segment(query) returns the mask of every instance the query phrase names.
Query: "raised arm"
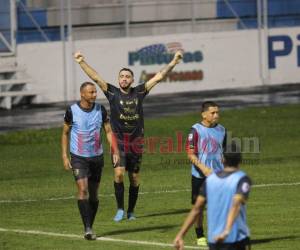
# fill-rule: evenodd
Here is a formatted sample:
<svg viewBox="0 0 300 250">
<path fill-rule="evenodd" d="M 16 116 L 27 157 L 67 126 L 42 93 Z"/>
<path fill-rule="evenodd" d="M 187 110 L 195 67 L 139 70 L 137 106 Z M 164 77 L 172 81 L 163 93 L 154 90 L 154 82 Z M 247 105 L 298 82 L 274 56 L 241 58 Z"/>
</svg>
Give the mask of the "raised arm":
<svg viewBox="0 0 300 250">
<path fill-rule="evenodd" d="M 106 133 L 107 139 L 107 140 L 109 143 L 112 150 L 113 162 L 113 163 L 116 167 L 117 164 L 119 164 L 120 157 L 119 156 L 119 152 L 117 144 L 117 141 L 115 136 L 113 132 L 112 131 L 111 126 L 109 122 L 110 121 L 108 121 L 104 123 L 104 129 Z"/>
<path fill-rule="evenodd" d="M 206 176 L 210 175 L 212 173 L 212 169 L 211 169 L 205 165 L 200 162 L 194 151 L 194 149 L 192 149 L 188 148 L 187 150 L 187 154 L 189 159 L 193 165 L 194 165 L 201 170 L 202 173 Z"/>
<path fill-rule="evenodd" d="M 73 168 L 72 167 L 70 163 L 68 151 L 69 137 L 71 125 L 64 123 L 63 128 L 62 134 L 61 141 L 62 158 L 64 167 L 65 170 L 69 170 Z"/>
<path fill-rule="evenodd" d="M 174 57 L 170 63 L 164 68 L 157 73 L 156 75 L 146 82 L 145 86 L 147 91 L 149 91 L 158 83 L 176 66 L 181 60 L 183 56 L 182 52 L 181 51 L 177 51 L 174 56 Z"/>
<path fill-rule="evenodd" d="M 107 92 L 108 86 L 106 81 L 102 79 L 100 75 L 89 65 L 85 62 L 84 57 L 80 51 L 79 51 L 74 54 L 74 58 L 75 60 L 80 66 L 87 75 L 100 87 L 103 92 Z"/>
</svg>

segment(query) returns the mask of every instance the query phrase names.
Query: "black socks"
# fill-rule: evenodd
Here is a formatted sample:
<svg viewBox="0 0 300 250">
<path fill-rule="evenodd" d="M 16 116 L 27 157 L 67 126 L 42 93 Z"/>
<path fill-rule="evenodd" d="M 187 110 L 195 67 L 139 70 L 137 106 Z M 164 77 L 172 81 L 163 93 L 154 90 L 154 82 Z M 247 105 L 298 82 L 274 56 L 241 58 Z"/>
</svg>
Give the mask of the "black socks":
<svg viewBox="0 0 300 250">
<path fill-rule="evenodd" d="M 124 211 L 124 184 L 123 182 L 119 183 L 114 182 L 115 195 L 117 203 L 118 209 L 123 209 Z"/>
<path fill-rule="evenodd" d="M 129 213 L 133 212 L 136 204 L 136 202 L 138 198 L 139 186 L 135 187 L 135 186 L 130 185 L 129 190 L 128 207 L 127 213 Z"/>
<path fill-rule="evenodd" d="M 97 213 L 99 204 L 99 200 L 93 201 L 95 200 L 89 200 L 90 210 L 91 223 L 91 227 L 92 227 Z"/>
<path fill-rule="evenodd" d="M 203 227 L 199 227 L 201 228 L 195 228 L 195 231 L 198 239 L 199 238 L 204 237 L 204 232 Z"/>
<path fill-rule="evenodd" d="M 130 185 L 129 189 L 128 208 L 127 212 L 129 213 L 134 211 L 135 206 L 138 198 L 139 186 L 135 187 L 135 186 Z M 114 182 L 115 194 L 116 199 L 118 208 L 124 210 L 124 184 L 123 182 L 119 183 Z"/>
<path fill-rule="evenodd" d="M 90 229 L 91 229 L 92 225 L 91 218 L 91 212 L 90 205 L 88 201 L 89 200 L 83 199 L 85 200 L 78 200 L 78 206 L 82 220 L 82 221 L 84 225 L 85 230 Z"/>
</svg>

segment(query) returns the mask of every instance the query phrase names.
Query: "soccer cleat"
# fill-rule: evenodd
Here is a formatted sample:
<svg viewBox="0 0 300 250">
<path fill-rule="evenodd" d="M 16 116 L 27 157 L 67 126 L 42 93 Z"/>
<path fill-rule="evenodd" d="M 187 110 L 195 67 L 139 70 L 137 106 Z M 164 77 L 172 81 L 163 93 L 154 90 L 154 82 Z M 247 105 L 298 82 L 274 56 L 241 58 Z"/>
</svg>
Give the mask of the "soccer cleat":
<svg viewBox="0 0 300 250">
<path fill-rule="evenodd" d="M 96 233 L 95 235 L 91 229 L 86 229 L 84 236 L 85 239 L 88 240 L 96 240 L 97 238 Z"/>
<path fill-rule="evenodd" d="M 123 219 L 124 215 L 124 210 L 122 209 L 118 209 L 116 214 L 114 218 L 114 221 L 117 222 L 121 221 Z"/>
<path fill-rule="evenodd" d="M 133 212 L 129 212 L 128 214 L 127 212 L 127 219 L 130 220 L 136 220 L 136 218 Z"/>
<path fill-rule="evenodd" d="M 208 246 L 207 241 L 205 237 L 200 237 L 202 238 L 198 238 L 197 241 L 197 245 L 203 247 L 207 247 Z"/>
</svg>

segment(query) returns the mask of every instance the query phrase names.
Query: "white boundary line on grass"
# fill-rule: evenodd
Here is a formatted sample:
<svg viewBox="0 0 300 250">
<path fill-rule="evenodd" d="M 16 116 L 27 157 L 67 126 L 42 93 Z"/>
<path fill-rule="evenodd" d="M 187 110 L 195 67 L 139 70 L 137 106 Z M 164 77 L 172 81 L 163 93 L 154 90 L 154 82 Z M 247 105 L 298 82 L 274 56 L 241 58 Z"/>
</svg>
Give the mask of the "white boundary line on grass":
<svg viewBox="0 0 300 250">
<path fill-rule="evenodd" d="M 65 197 L 51 198 L 38 200 L 38 199 L 15 200 L 0 200 L 0 204 L 3 203 L 25 203 L 29 202 L 48 201 L 53 201 L 64 200 L 73 199 L 76 197 L 74 196 L 67 196 L 69 197 Z M 293 183 L 276 183 L 262 184 L 254 185 L 251 187 L 256 188 L 272 187 L 283 186 L 293 186 L 300 185 L 300 182 L 295 182 Z M 189 189 L 182 189 L 180 190 L 165 190 L 149 192 L 139 192 L 139 195 L 154 194 L 173 193 L 185 192 L 189 192 L 191 190 Z M 101 194 L 98 196 L 103 197 L 114 197 L 114 194 Z"/>
<path fill-rule="evenodd" d="M 293 183 L 275 183 L 265 184 L 261 184 L 253 185 L 254 188 L 266 187 L 281 186 L 293 186 L 300 185 L 300 182 L 295 182 Z"/>
<path fill-rule="evenodd" d="M 0 228 L 0 232 L 9 232 L 25 234 L 41 235 L 58 237 L 71 238 L 76 238 L 83 239 L 83 236 L 72 234 L 64 234 L 60 233 L 48 232 L 32 230 L 11 229 Z M 101 241 L 105 241 L 117 243 L 119 242 L 124 243 L 138 245 L 147 245 L 151 246 L 168 247 L 173 247 L 173 245 L 168 243 L 153 242 L 149 241 L 128 240 L 114 238 L 104 237 L 97 237 L 97 240 Z M 186 249 L 199 249 L 199 247 L 193 246 L 185 246 Z M 202 249 L 206 249 L 208 248 L 204 248 Z"/>
</svg>

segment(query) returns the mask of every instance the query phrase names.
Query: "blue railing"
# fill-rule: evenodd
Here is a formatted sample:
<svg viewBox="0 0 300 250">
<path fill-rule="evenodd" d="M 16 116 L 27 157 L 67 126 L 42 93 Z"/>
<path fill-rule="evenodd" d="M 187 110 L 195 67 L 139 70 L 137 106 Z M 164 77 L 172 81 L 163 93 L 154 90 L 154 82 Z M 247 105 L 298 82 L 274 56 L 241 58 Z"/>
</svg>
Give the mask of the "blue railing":
<svg viewBox="0 0 300 250">
<path fill-rule="evenodd" d="M 217 0 L 216 9 L 217 19 L 223 19 L 239 17 L 243 24 L 238 22 L 237 28 L 243 28 L 245 24 L 247 28 L 257 28 L 257 0 Z M 269 27 L 300 26 L 300 0 L 268 0 L 268 15 L 269 13 L 268 21 Z M 26 5 L 26 0 L 21 0 L 17 8 L 18 23 L 17 42 L 20 43 L 45 41 L 43 35 L 36 27 L 24 9 L 20 6 L 21 4 Z M 47 9 L 31 9 L 28 10 L 43 32 L 47 36 L 50 41 L 55 41 L 60 40 L 60 32 L 59 27 L 49 27 L 47 19 Z M 4 19 L 3 15 L 0 15 L 0 26 Z"/>
</svg>

